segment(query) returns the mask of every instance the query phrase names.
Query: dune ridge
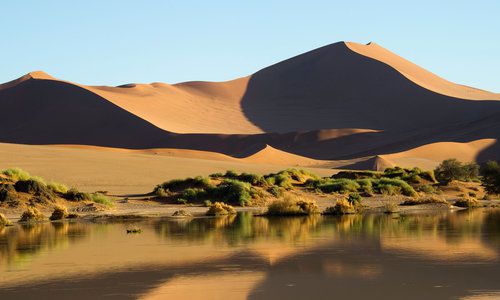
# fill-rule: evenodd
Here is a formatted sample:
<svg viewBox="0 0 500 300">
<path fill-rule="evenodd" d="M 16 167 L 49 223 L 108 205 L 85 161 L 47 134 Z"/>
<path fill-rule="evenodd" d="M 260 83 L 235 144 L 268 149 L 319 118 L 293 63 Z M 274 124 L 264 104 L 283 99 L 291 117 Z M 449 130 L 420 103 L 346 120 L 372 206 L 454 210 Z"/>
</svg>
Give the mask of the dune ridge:
<svg viewBox="0 0 500 300">
<path fill-rule="evenodd" d="M 488 140 L 484 147 L 469 147 L 466 157 L 481 161 L 500 158 L 500 95 L 452 83 L 425 70 L 374 43 L 365 45 L 348 42 L 339 42 L 316 49 L 270 66 L 249 76 L 223 82 L 194 81 L 175 84 L 158 83 L 121 85 L 117 87 L 81 85 L 57 79 L 41 71 L 31 72 L 15 80 L 0 85 L 0 104 L 7 113 L 0 121 L 0 142 L 27 144 L 54 144 L 81 145 L 145 150 L 168 155 L 199 155 L 216 159 L 241 159 L 254 163 L 333 166 L 348 165 L 378 169 L 402 159 L 397 153 L 405 153 L 423 159 L 413 162 L 424 164 L 426 159 L 433 161 L 433 150 L 446 155 L 454 143 L 464 144 Z M 439 143 L 446 145 L 429 151 L 410 151 Z"/>
</svg>

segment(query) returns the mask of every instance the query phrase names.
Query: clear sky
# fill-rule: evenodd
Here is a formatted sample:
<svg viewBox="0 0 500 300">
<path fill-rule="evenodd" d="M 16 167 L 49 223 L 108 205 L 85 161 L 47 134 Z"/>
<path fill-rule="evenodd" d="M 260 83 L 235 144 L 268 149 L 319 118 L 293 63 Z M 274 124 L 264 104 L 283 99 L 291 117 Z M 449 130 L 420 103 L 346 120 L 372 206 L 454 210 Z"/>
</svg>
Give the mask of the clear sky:
<svg viewBox="0 0 500 300">
<path fill-rule="evenodd" d="M 374 41 L 386 48 L 449 80 L 500 93 L 500 1 L 496 0 L 370 1 L 345 0 L 341 1 L 273 1 L 243 0 L 211 1 L 146 1 L 109 0 L 81 1 L 26 0 L 22 1 L 2 1 L 0 8 L 1 43 L 0 52 L 0 82 L 8 81 L 34 70 L 42 70 L 58 78 L 85 84 L 116 85 L 133 82 L 149 83 L 155 81 L 173 83 L 191 80 L 221 81 L 248 75 L 268 65 L 321 46 L 343 40 L 364 43 Z"/>
</svg>

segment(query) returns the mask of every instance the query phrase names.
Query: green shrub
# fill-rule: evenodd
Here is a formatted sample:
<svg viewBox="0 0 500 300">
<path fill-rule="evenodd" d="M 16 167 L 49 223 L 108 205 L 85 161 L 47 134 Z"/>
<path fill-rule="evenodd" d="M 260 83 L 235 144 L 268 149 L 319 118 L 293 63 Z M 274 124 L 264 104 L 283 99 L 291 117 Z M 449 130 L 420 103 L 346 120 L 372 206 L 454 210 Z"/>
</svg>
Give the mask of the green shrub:
<svg viewBox="0 0 500 300">
<path fill-rule="evenodd" d="M 222 202 L 215 202 L 215 203 L 211 205 L 206 213 L 206 215 L 211 216 L 218 216 L 223 215 L 236 214 L 236 210 L 230 205 L 226 204 Z"/>
<path fill-rule="evenodd" d="M 278 198 L 283 196 L 284 192 L 283 188 L 276 186 L 273 185 L 273 186 L 268 189 L 269 193 L 273 195 L 274 197 Z"/>
<path fill-rule="evenodd" d="M 243 173 L 237 176 L 237 178 L 238 180 L 249 183 L 252 185 L 257 186 L 262 186 L 266 184 L 266 182 L 263 176 L 255 174 L 247 173 Z"/>
<path fill-rule="evenodd" d="M 232 170 L 227 170 L 224 176 L 226 178 L 236 178 L 238 175 L 239 174 Z"/>
<path fill-rule="evenodd" d="M 46 220 L 43 214 L 35 208 L 28 208 L 21 216 L 19 222 L 34 222 Z"/>
<path fill-rule="evenodd" d="M 29 179 L 27 180 L 21 180 L 17 181 L 14 185 L 14 187 L 18 192 L 22 192 L 31 194 L 45 197 L 51 200 L 54 196 L 51 190 L 42 182 L 33 179 Z"/>
<path fill-rule="evenodd" d="M 50 182 L 47 184 L 47 188 L 53 192 L 59 194 L 65 194 L 68 192 L 68 188 L 66 185 L 56 182 Z"/>
<path fill-rule="evenodd" d="M 159 186 L 157 186 L 154 190 L 154 192 L 153 193 L 158 197 L 164 198 L 169 196 L 171 194 L 168 191 L 163 188 Z"/>
<path fill-rule="evenodd" d="M 0 228 L 6 226 L 11 226 L 12 224 L 4 215 L 0 213 Z"/>
<path fill-rule="evenodd" d="M 465 164 L 455 159 L 446 159 L 434 170 L 436 178 L 439 182 L 443 184 L 447 184 L 453 180 L 466 181 L 470 181 L 478 179 L 479 171 L 479 166 L 475 163 L 469 163 Z"/>
<path fill-rule="evenodd" d="M 175 200 L 178 202 L 176 203 L 180 204 L 184 204 L 184 205 L 188 204 L 188 200 L 181 198 L 179 198 Z"/>
<path fill-rule="evenodd" d="M 159 189 L 163 189 L 165 191 L 173 191 L 171 192 L 180 191 L 189 188 L 197 188 L 204 189 L 209 188 L 213 186 L 210 182 L 209 178 L 198 176 L 194 178 L 178 179 L 174 179 L 163 183 L 155 187 L 154 191 L 155 195 Z"/>
<path fill-rule="evenodd" d="M 336 179 L 340 179 L 340 178 L 356 180 L 367 179 L 377 179 L 382 177 L 382 172 L 374 171 L 341 171 L 336 174 L 332 175 L 331 178 Z"/>
<path fill-rule="evenodd" d="M 206 198 L 207 197 L 207 193 L 204 189 L 196 188 L 188 188 L 180 193 L 180 198 L 182 198 L 188 201 L 189 202 L 198 201 Z"/>
<path fill-rule="evenodd" d="M 319 209 L 315 202 L 311 201 L 305 201 L 301 199 L 297 198 L 290 197 L 286 197 L 275 201 L 270 204 L 267 209 L 266 215 L 275 216 L 283 216 L 306 215 L 315 214 L 319 213 Z"/>
<path fill-rule="evenodd" d="M 406 182 L 402 180 L 398 179 L 384 178 L 382 178 L 376 182 L 376 189 L 377 189 L 382 193 L 386 192 L 390 195 L 395 195 L 393 194 L 398 193 L 398 189 L 394 187 L 400 187 L 399 188 L 401 193 L 406 196 L 410 196 L 413 197 L 417 195 L 416 191 Z M 395 186 L 393 187 L 389 187 L 390 186 Z"/>
<path fill-rule="evenodd" d="M 60 220 L 64 219 L 68 217 L 68 212 L 65 206 L 56 206 L 52 214 L 49 218 L 51 220 Z"/>
<path fill-rule="evenodd" d="M 216 172 L 218 173 L 213 173 L 208 176 L 211 178 L 220 178 L 224 176 L 224 174 L 220 172 Z"/>
<path fill-rule="evenodd" d="M 422 185 L 417 188 L 418 191 L 421 192 L 428 194 L 439 194 L 440 192 L 437 188 L 432 185 Z"/>
<path fill-rule="evenodd" d="M 483 165 L 480 170 L 482 177 L 482 184 L 487 192 L 491 194 L 500 194 L 500 163 L 496 161 L 489 161 Z"/>
<path fill-rule="evenodd" d="M 388 196 L 397 195 L 401 194 L 401 188 L 398 186 L 396 186 L 388 184 L 380 184 L 378 187 L 379 190 L 381 194 Z"/>
<path fill-rule="evenodd" d="M 361 203 L 362 198 L 358 193 L 354 192 L 350 193 L 349 194 L 347 200 L 350 203 L 354 205 Z"/>
<path fill-rule="evenodd" d="M 351 203 L 345 199 L 339 199 L 334 206 L 333 206 L 326 208 L 323 214 L 328 215 L 338 215 L 353 214 L 355 213 L 355 209 L 352 203 Z"/>
<path fill-rule="evenodd" d="M 383 207 L 383 212 L 386 214 L 391 214 L 398 213 L 400 210 L 398 205 L 394 203 L 386 203 Z"/>
<path fill-rule="evenodd" d="M 250 187 L 252 186 L 248 183 L 230 179 L 225 179 L 221 184 L 216 187 L 214 187 L 209 190 L 209 194 L 211 198 L 215 198 L 233 204 L 237 204 L 242 206 L 246 206 L 251 204 Z"/>
<path fill-rule="evenodd" d="M 114 204 L 114 203 L 111 199 L 104 195 L 100 193 L 94 193 L 90 195 L 91 201 L 108 206 L 113 206 Z"/>
<path fill-rule="evenodd" d="M 203 203 L 205 207 L 210 207 L 212 204 L 213 203 L 209 200 L 205 200 Z"/>
<path fill-rule="evenodd" d="M 27 172 L 18 168 L 10 168 L 12 169 L 7 169 L 2 171 L 2 175 L 3 174 L 7 176 L 13 181 L 23 180 L 27 180 L 31 179 L 31 175 Z"/>
<path fill-rule="evenodd" d="M 331 179 L 317 185 L 318 189 L 325 193 L 331 193 L 336 192 L 340 193 L 355 192 L 360 188 L 360 186 L 356 181 L 349 179 L 339 178 L 341 179 Z"/>
</svg>

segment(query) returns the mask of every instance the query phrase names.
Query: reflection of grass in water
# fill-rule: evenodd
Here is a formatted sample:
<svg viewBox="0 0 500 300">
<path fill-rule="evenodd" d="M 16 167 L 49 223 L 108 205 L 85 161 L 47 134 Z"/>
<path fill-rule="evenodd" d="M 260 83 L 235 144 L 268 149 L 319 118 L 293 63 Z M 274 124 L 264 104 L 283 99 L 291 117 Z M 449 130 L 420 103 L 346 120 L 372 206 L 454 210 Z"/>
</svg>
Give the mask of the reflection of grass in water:
<svg viewBox="0 0 500 300">
<path fill-rule="evenodd" d="M 62 222 L 63 223 L 50 223 L 28 224 L 7 228 L 0 231 L 0 264 L 7 268 L 18 268 L 26 263 L 36 255 L 40 253 L 68 247 L 73 242 L 81 238 L 86 235 L 88 229 L 87 224 Z"/>
<path fill-rule="evenodd" d="M 183 241 L 194 241 L 203 242 L 210 241 L 216 244 L 238 245 L 259 240 L 280 240 L 290 242 L 306 239 L 313 232 L 317 230 L 318 223 L 321 218 L 320 216 L 277 218 L 256 217 L 249 213 L 241 213 L 236 216 L 233 215 L 216 218 L 206 218 L 187 220 L 181 222 L 169 221 L 162 221 L 158 222 L 154 225 L 156 233 L 168 239 Z"/>
<path fill-rule="evenodd" d="M 292 243 L 305 240 L 326 232 L 335 232 L 337 237 L 344 238 L 360 237 L 377 239 L 381 237 L 406 237 L 425 238 L 425 236 L 440 236 L 449 243 L 458 243 L 463 239 L 479 236 L 484 228 L 485 217 L 492 212 L 476 211 L 422 215 L 411 215 L 396 217 L 389 215 L 349 215 L 337 217 L 321 216 L 287 217 L 255 217 L 249 213 L 244 213 L 234 216 L 211 219 L 195 219 L 178 222 L 166 221 L 156 222 L 154 226 L 157 234 L 171 240 L 204 243 L 225 244 L 233 246 L 260 241 L 280 241 L 286 243 Z"/>
</svg>

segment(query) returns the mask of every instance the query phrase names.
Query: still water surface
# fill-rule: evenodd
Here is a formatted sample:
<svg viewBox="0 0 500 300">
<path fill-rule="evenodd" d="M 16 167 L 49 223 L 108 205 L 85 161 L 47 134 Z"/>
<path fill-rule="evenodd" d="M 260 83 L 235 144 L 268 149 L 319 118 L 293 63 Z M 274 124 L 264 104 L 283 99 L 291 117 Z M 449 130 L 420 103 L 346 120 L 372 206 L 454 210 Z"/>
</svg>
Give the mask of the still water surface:
<svg viewBox="0 0 500 300">
<path fill-rule="evenodd" d="M 0 299 L 182 299 L 500 299 L 500 210 L 477 210 L 411 216 L 377 215 L 364 216 L 275 218 L 255 217 L 249 214 L 219 218 L 201 218 L 188 220 L 154 219 L 132 222 L 71 222 L 16 226 L 0 229 Z M 142 229 L 142 234 L 127 234 L 126 229 L 137 227 Z"/>
</svg>

